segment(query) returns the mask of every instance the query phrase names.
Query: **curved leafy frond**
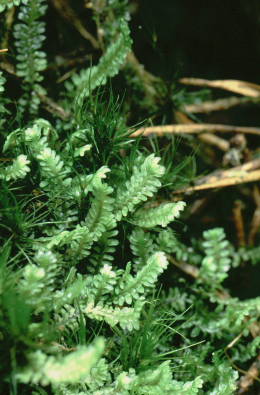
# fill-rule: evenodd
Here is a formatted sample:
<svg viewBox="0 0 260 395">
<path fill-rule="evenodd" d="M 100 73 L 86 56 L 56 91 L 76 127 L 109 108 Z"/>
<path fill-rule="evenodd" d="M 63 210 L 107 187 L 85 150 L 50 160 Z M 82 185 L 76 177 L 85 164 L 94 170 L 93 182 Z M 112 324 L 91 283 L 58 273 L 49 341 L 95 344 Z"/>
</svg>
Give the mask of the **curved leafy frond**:
<svg viewBox="0 0 260 395">
<path fill-rule="evenodd" d="M 227 277 L 227 273 L 231 266 L 230 249 L 228 248 L 229 244 L 225 237 L 224 229 L 220 228 L 216 228 L 204 232 L 203 234 L 204 240 L 202 244 L 206 255 L 202 262 L 202 266 L 200 270 L 200 277 L 206 281 L 213 286 L 220 283 Z"/>
<path fill-rule="evenodd" d="M 18 17 L 21 23 L 17 23 L 14 28 L 14 36 L 16 39 L 15 43 L 18 55 L 17 56 L 17 75 L 23 78 L 23 86 L 24 94 L 20 100 L 20 110 L 28 108 L 30 115 L 34 115 L 37 113 L 40 102 L 39 94 L 45 93 L 45 91 L 40 84 L 43 78 L 41 72 L 47 67 L 46 54 L 41 49 L 43 42 L 45 39 L 45 23 L 38 20 L 45 14 L 47 7 L 46 0 L 28 0 L 21 3 L 24 4 L 20 7 Z"/>
<path fill-rule="evenodd" d="M 134 270 L 138 270 L 144 266 L 147 262 L 148 258 L 153 254 L 156 246 L 152 238 L 150 233 L 146 231 L 146 232 L 142 229 L 136 228 L 138 229 L 134 229 L 129 239 L 130 241 L 130 245 L 132 252 L 136 257 L 134 260 L 135 265 L 134 266 Z M 162 249 L 162 251 L 166 251 L 164 250 Z"/>
<path fill-rule="evenodd" d="M 134 224 L 143 228 L 153 228 L 159 225 L 165 227 L 176 218 L 178 218 L 186 205 L 187 204 L 181 201 L 176 203 L 168 203 L 160 205 L 159 207 L 147 209 L 143 208 L 137 211 L 134 215 L 132 221 Z"/>
<path fill-rule="evenodd" d="M 20 155 L 14 160 L 13 164 L 3 169 L 0 169 L 0 179 L 4 179 L 7 181 L 12 180 L 16 180 L 22 178 L 24 178 L 30 170 L 29 166 L 27 165 L 31 162 L 27 159 L 26 155 Z"/>
<path fill-rule="evenodd" d="M 153 154 L 148 156 L 140 166 L 141 167 L 134 166 L 132 175 L 129 181 L 119 188 L 115 199 L 115 211 L 116 219 L 119 220 L 124 217 L 131 213 L 140 202 L 146 201 L 148 197 L 152 197 L 161 185 L 159 178 L 163 175 L 165 170 L 163 166 L 159 165 L 160 158 L 157 157 Z"/>
<path fill-rule="evenodd" d="M 127 55 L 131 48 L 132 41 L 130 37 L 130 31 L 127 22 L 122 18 L 120 25 L 120 32 L 118 36 L 114 41 L 107 49 L 105 53 L 99 61 L 98 65 L 89 68 L 81 71 L 79 74 L 74 74 L 71 79 L 71 81 L 66 81 L 65 86 L 69 93 L 75 95 L 75 90 L 78 94 L 77 100 L 81 100 L 89 96 L 92 91 L 99 86 L 105 84 L 108 78 L 115 76 L 119 71 L 122 65 L 125 61 Z"/>
<path fill-rule="evenodd" d="M 135 277 L 127 273 L 127 269 L 124 274 L 116 287 L 115 286 L 116 302 L 121 306 L 125 303 L 131 304 L 133 300 L 137 300 L 142 298 L 145 293 L 147 289 L 151 288 L 157 280 L 158 276 L 167 268 L 168 263 L 165 255 L 161 252 L 157 252 L 150 257 L 147 262 L 137 273 Z"/>
</svg>

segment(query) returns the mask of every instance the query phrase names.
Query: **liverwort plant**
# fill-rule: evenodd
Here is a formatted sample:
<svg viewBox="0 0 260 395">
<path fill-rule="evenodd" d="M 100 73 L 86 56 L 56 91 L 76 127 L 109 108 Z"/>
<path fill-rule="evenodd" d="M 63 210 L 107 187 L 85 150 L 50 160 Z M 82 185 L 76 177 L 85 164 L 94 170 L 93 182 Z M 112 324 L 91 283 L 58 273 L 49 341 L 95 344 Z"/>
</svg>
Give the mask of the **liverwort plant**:
<svg viewBox="0 0 260 395">
<path fill-rule="evenodd" d="M 63 1 L 50 3 L 44 0 L 0 1 L 0 10 L 6 22 L 3 28 L 8 35 L 11 28 L 11 49 L 14 53 L 12 73 L 0 72 L 0 227 L 1 231 L 0 266 L 0 392 L 14 394 L 95 395 L 222 394 L 226 395 L 235 393 L 238 381 L 237 364 L 250 362 L 256 355 L 259 347 L 258 322 L 260 309 L 259 298 L 241 300 L 227 291 L 230 271 L 248 262 L 259 263 L 258 248 L 237 249 L 228 241 L 223 228 L 207 229 L 200 238 L 182 237 L 181 231 L 187 204 L 182 198 L 172 199 L 171 193 L 177 182 L 181 185 L 182 169 L 193 166 L 187 173 L 194 177 L 194 164 L 186 157 L 175 169 L 172 159 L 174 151 L 173 140 L 168 141 L 170 148 L 165 151 L 150 141 L 131 137 L 132 131 L 127 123 L 127 93 L 122 101 L 111 87 L 115 77 L 124 80 L 129 60 L 133 59 L 128 6 L 128 1 L 110 0 L 88 2 L 98 29 L 99 58 L 90 60 L 57 81 L 57 94 L 49 83 L 49 73 L 57 66 L 50 61 L 54 50 L 48 46 L 48 12 L 52 12 L 52 3 L 68 21 L 75 20 L 74 11 L 82 6 Z M 14 101 L 9 98 L 11 77 L 19 87 Z M 148 78 L 141 66 L 133 62 L 138 76 Z M 138 85 L 137 77 L 133 77 L 133 84 Z"/>
</svg>

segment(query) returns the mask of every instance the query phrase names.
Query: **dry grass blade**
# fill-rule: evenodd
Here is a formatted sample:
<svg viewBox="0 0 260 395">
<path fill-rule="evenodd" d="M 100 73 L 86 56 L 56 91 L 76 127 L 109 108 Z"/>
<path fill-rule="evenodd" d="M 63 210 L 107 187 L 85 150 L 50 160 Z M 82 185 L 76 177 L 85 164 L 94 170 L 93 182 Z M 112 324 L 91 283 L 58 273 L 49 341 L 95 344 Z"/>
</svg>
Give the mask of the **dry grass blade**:
<svg viewBox="0 0 260 395">
<path fill-rule="evenodd" d="M 0 53 L 6 53 L 8 50 L 9 49 L 0 49 Z"/>
<path fill-rule="evenodd" d="M 249 82 L 237 80 L 214 80 L 212 81 L 204 79 L 190 78 L 181 78 L 180 82 L 187 85 L 191 85 L 205 87 L 218 88 L 240 94 L 246 96 L 257 98 L 260 98 L 260 85 Z"/>
<path fill-rule="evenodd" d="M 256 127 L 246 127 L 229 125 L 215 124 L 173 124 L 171 125 L 164 125 L 147 127 L 143 127 L 137 130 L 131 134 L 131 137 L 136 137 L 141 135 L 146 136 L 153 134 L 160 136 L 167 134 L 177 134 L 175 135 L 184 134 L 196 134 L 206 132 L 232 133 L 241 133 L 259 135 L 260 137 L 260 128 Z"/>
<path fill-rule="evenodd" d="M 224 99 L 220 99 L 213 101 L 206 101 L 202 103 L 198 104 L 183 105 L 183 109 L 184 111 L 190 113 L 209 113 L 215 111 L 221 111 L 229 109 L 236 106 L 245 104 L 255 102 L 255 99 L 249 98 L 232 97 Z"/>
</svg>

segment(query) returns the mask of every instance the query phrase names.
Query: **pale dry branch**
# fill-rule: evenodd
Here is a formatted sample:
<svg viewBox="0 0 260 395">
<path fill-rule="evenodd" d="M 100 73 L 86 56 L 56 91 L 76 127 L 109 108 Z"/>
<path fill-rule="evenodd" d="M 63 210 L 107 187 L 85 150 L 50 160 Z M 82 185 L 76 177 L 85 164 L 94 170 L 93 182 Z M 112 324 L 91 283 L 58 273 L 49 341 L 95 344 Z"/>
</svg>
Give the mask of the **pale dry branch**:
<svg viewBox="0 0 260 395">
<path fill-rule="evenodd" d="M 216 146 L 218 148 L 222 151 L 226 152 L 229 150 L 230 146 L 229 142 L 224 139 L 217 136 L 213 134 L 207 133 L 203 133 L 198 136 L 198 138 L 202 141 L 210 145 Z"/>
<path fill-rule="evenodd" d="M 233 217 L 236 230 L 238 245 L 241 247 L 246 245 L 245 236 L 245 232 L 244 221 L 242 213 L 242 211 L 244 208 L 244 207 L 243 203 L 239 200 L 238 200 L 236 201 L 235 201 L 233 209 Z"/>
<path fill-rule="evenodd" d="M 250 227 L 248 239 L 248 244 L 250 245 L 254 245 L 254 243 L 256 235 L 260 229 L 260 194 L 259 187 L 256 185 L 255 184 L 253 191 L 253 195 L 256 206 L 250 225 Z"/>
<path fill-rule="evenodd" d="M 153 97 L 157 95 L 157 91 L 155 87 L 154 86 L 155 83 L 160 81 L 160 79 L 152 74 L 146 70 L 136 57 L 134 53 L 132 51 L 127 55 L 126 64 L 129 64 L 136 74 L 140 79 L 142 81 L 145 92 L 148 96 Z"/>
<path fill-rule="evenodd" d="M 71 115 L 70 112 L 67 111 L 58 104 L 48 97 L 44 95 L 40 94 L 38 94 L 38 95 L 46 110 L 51 113 L 54 114 L 60 118 L 64 120 L 68 119 Z"/>
<path fill-rule="evenodd" d="M 206 176 L 200 178 L 194 183 L 197 185 L 205 184 L 206 183 L 212 183 L 227 177 L 232 177 L 243 172 L 247 172 L 258 169 L 260 168 L 260 158 L 247 162 L 242 165 L 236 166 L 226 170 L 217 170 L 212 173 L 211 173 Z"/>
<path fill-rule="evenodd" d="M 200 190 L 205 190 L 215 188 L 220 188 L 239 184 L 256 181 L 260 180 L 260 159 L 256 159 L 239 166 L 237 166 L 227 170 L 219 170 L 197 180 L 195 186 L 193 186 L 174 191 L 173 194 L 199 191 Z"/>
<path fill-rule="evenodd" d="M 96 38 L 90 33 L 87 30 L 78 17 L 74 11 L 70 6 L 66 0 L 52 0 L 52 2 L 54 6 L 61 16 L 74 26 L 81 36 L 90 42 L 95 49 L 99 49 L 99 44 Z"/>
<path fill-rule="evenodd" d="M 238 394 L 243 394 L 247 392 L 248 392 L 250 385 L 251 387 L 256 379 L 259 381 L 258 376 L 259 376 L 260 368 L 260 355 L 258 355 L 257 359 L 253 362 L 248 370 L 245 374 L 246 375 L 242 376 L 239 382 L 239 389 Z"/>
<path fill-rule="evenodd" d="M 260 98 L 260 85 L 249 82 L 237 80 L 210 80 L 195 78 L 181 78 L 179 81 L 184 84 L 189 85 L 204 87 L 217 88 L 226 90 L 246 96 L 257 98 Z"/>
<path fill-rule="evenodd" d="M 203 133 L 198 135 L 198 138 L 205 143 L 218 147 L 222 151 L 226 152 L 229 150 L 230 146 L 229 142 L 228 142 L 224 139 L 217 136 L 211 133 Z M 177 123 L 184 124 L 195 125 L 194 121 L 189 118 L 186 114 L 180 111 L 175 111 L 175 118 Z"/>
<path fill-rule="evenodd" d="M 161 136 L 169 134 L 174 134 L 178 135 L 185 134 L 196 134 L 206 132 L 232 133 L 241 133 L 259 135 L 260 137 L 260 128 L 256 127 L 247 127 L 230 125 L 216 124 L 174 124 L 170 125 L 163 125 L 157 126 L 143 127 L 137 130 L 131 134 L 131 137 L 137 137 L 141 135 L 144 136 L 148 136 L 152 134 L 156 134 L 157 136 Z"/>
<path fill-rule="evenodd" d="M 200 185 L 197 185 L 193 187 L 190 187 L 179 190 L 177 190 L 173 192 L 174 194 L 179 193 L 185 193 L 198 191 L 216 188 L 221 188 L 236 185 L 250 182 L 259 181 L 260 179 L 260 170 L 256 170 L 249 173 L 242 173 L 239 175 L 231 177 L 224 178 L 220 180 L 216 181 L 212 183 L 208 183 Z"/>
<path fill-rule="evenodd" d="M 252 220 L 250 225 L 250 229 L 248 239 L 248 244 L 250 245 L 254 245 L 254 241 L 256 236 L 260 229 L 260 207 L 259 207 L 255 209 Z"/>
<path fill-rule="evenodd" d="M 167 258 L 167 259 L 182 271 L 187 274 L 191 276 L 196 279 L 199 275 L 199 269 L 196 267 L 192 265 L 185 262 L 179 262 L 175 260 L 172 256 L 168 255 Z"/>
<path fill-rule="evenodd" d="M 208 113 L 216 111 L 221 111 L 229 109 L 233 107 L 250 103 L 258 102 L 258 99 L 257 101 L 253 98 L 247 98 L 249 97 L 244 98 L 236 97 L 229 97 L 229 98 L 214 100 L 216 101 L 206 101 L 202 103 L 196 104 L 189 104 L 185 105 L 182 107 L 185 112 L 192 113 Z"/>
</svg>

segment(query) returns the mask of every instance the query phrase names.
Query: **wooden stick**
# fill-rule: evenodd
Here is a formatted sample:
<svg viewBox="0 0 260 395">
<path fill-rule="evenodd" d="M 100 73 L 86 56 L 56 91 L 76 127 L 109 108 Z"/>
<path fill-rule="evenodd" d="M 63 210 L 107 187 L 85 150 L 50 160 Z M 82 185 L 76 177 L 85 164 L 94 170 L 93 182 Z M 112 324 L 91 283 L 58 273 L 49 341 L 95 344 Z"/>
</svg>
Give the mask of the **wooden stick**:
<svg viewBox="0 0 260 395">
<path fill-rule="evenodd" d="M 247 172 L 258 169 L 260 168 L 260 158 L 247 162 L 242 165 L 238 166 L 225 170 L 217 170 L 210 174 L 206 176 L 200 178 L 195 181 L 195 185 L 209 184 L 220 180 L 224 178 L 233 177 L 239 174 Z"/>
<path fill-rule="evenodd" d="M 236 230 L 238 245 L 239 246 L 241 247 L 246 245 L 245 236 L 244 220 L 243 218 L 242 211 L 244 207 L 243 203 L 239 200 L 236 200 L 233 209 L 233 216 Z"/>
<path fill-rule="evenodd" d="M 248 239 L 248 244 L 252 246 L 254 243 L 256 235 L 260 228 L 260 191 L 257 185 L 254 186 L 253 195 L 256 206 L 250 225 L 250 227 Z"/>
<path fill-rule="evenodd" d="M 206 101 L 199 104 L 189 104 L 185 105 L 182 107 L 185 112 L 192 113 L 207 113 L 217 111 L 222 111 L 236 106 L 259 101 L 254 98 L 244 97 L 230 97 L 225 99 L 220 99 L 213 101 Z"/>
<path fill-rule="evenodd" d="M 179 190 L 174 191 L 173 194 L 182 193 L 193 192 L 197 191 L 210 189 L 215 188 L 220 188 L 241 184 L 260 180 L 260 170 L 256 170 L 251 172 L 247 173 L 246 172 L 236 176 L 224 178 L 217 181 L 213 182 L 186 188 Z"/>
<path fill-rule="evenodd" d="M 237 93 L 242 95 L 256 98 L 260 96 L 260 85 L 249 82 L 237 80 L 212 80 L 214 81 L 204 79 L 194 78 L 183 78 L 179 80 L 182 84 L 206 87 L 217 88 L 226 90 Z"/>
<path fill-rule="evenodd" d="M 252 364 L 244 376 L 242 376 L 239 382 L 239 389 L 238 394 L 243 394 L 248 392 L 250 386 L 252 386 L 255 380 L 259 380 L 258 377 L 260 370 L 260 355 L 258 355 L 257 359 Z"/>
<path fill-rule="evenodd" d="M 52 0 L 53 5 L 60 15 L 70 23 L 72 24 L 82 37 L 89 41 L 95 49 L 99 49 L 99 44 L 97 40 L 92 34 L 88 32 L 83 24 L 76 14 L 73 8 L 71 8 L 67 1 L 61 0 Z"/>
<path fill-rule="evenodd" d="M 38 94 L 39 97 L 41 101 L 45 107 L 47 111 L 58 116 L 62 119 L 64 120 L 68 119 L 71 115 L 69 111 L 67 111 L 58 104 L 48 97 L 44 95 L 40 94 Z"/>
<path fill-rule="evenodd" d="M 229 142 L 228 142 L 224 139 L 217 136 L 213 134 L 207 133 L 203 133 L 198 135 L 198 138 L 205 143 L 218 147 L 222 151 L 226 152 L 229 150 L 230 146 Z M 180 111 L 175 111 L 175 119 L 178 124 L 185 124 L 194 125 L 195 123 L 194 121 L 189 118 L 186 114 Z"/>
<path fill-rule="evenodd" d="M 256 127 L 246 127 L 229 125 L 215 124 L 173 124 L 171 125 L 163 125 L 159 126 L 143 127 L 137 130 L 131 134 L 131 137 L 136 137 L 141 135 L 146 136 L 153 134 L 160 136 L 167 134 L 196 134 L 204 132 L 209 132 L 232 133 L 241 133 L 259 135 L 260 137 L 260 128 Z"/>
<path fill-rule="evenodd" d="M 199 274 L 199 270 L 197 267 L 187 263 L 183 262 L 179 262 L 175 260 L 172 256 L 168 255 L 167 254 L 167 259 L 176 266 L 182 271 L 187 274 L 193 277 L 194 279 L 198 278 Z"/>
<path fill-rule="evenodd" d="M 230 147 L 230 143 L 222 138 L 219 137 L 213 134 L 207 133 L 203 133 L 197 136 L 202 141 L 210 145 L 216 146 L 217 147 L 221 150 L 225 152 L 227 152 L 228 151 Z"/>
</svg>

